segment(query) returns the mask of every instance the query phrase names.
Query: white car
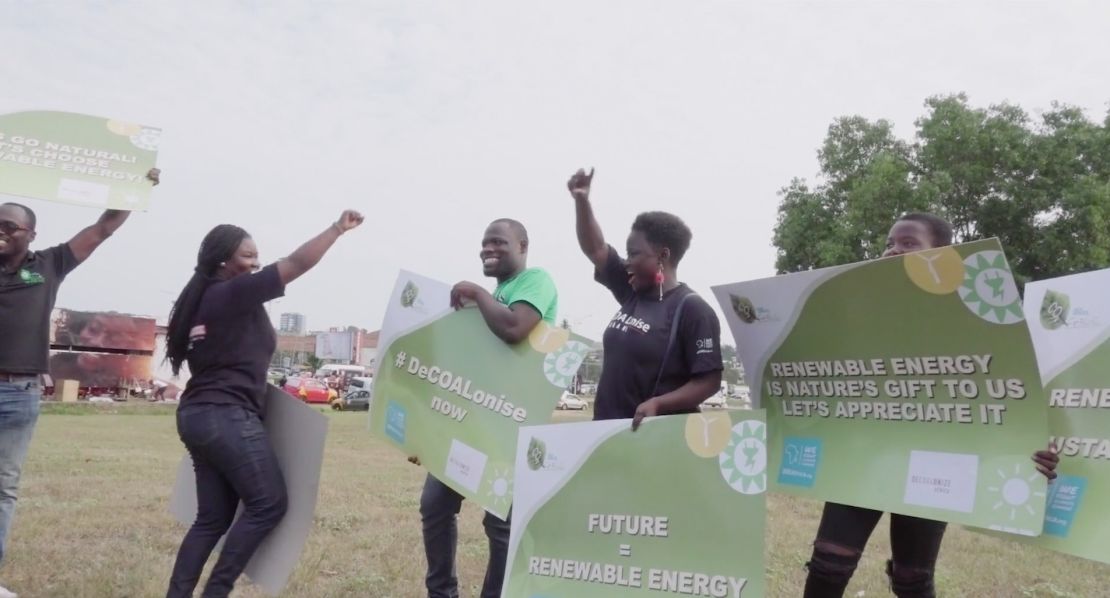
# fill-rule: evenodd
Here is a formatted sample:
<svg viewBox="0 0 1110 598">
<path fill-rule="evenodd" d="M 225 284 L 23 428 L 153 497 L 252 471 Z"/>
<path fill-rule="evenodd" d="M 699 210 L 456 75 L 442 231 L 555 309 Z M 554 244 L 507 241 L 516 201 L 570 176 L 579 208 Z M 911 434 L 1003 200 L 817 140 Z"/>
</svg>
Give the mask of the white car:
<svg viewBox="0 0 1110 598">
<path fill-rule="evenodd" d="M 557 404 L 556 408 L 560 410 L 586 410 L 588 406 L 588 402 L 568 392 L 564 391 Z"/>
<path fill-rule="evenodd" d="M 371 377 L 356 376 L 351 378 L 349 384 L 349 390 L 361 390 L 372 391 L 373 385 L 373 378 Z"/>
<path fill-rule="evenodd" d="M 724 408 L 726 405 L 726 398 L 722 393 L 717 393 L 703 401 L 701 404 L 701 408 Z"/>
</svg>

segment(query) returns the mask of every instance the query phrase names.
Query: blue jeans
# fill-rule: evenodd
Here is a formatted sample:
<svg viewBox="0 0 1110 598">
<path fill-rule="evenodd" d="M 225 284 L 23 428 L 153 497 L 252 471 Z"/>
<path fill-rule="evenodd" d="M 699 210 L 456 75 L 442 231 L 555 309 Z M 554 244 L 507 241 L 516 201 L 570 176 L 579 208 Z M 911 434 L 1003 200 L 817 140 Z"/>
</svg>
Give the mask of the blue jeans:
<svg viewBox="0 0 1110 598">
<path fill-rule="evenodd" d="M 463 497 L 444 483 L 428 474 L 421 498 L 420 511 L 422 516 L 424 545 L 428 564 L 426 583 L 429 598 L 458 598 L 458 583 L 455 564 L 457 541 L 457 516 L 461 509 Z M 487 512 L 482 520 L 489 543 L 489 558 L 486 574 L 480 595 L 481 598 L 500 598 L 505 572 L 510 531 L 510 521 L 504 521 Z"/>
<path fill-rule="evenodd" d="M 25 380 L 18 378 L 0 381 L 0 561 L 3 560 L 7 538 L 14 513 L 21 471 L 38 417 L 42 389 L 38 376 L 27 376 Z"/>
<path fill-rule="evenodd" d="M 168 598 L 191 597 L 206 561 L 221 537 L 227 533 L 223 547 L 203 592 L 202 597 L 226 597 L 260 544 L 284 516 L 287 506 L 286 486 L 275 455 L 258 415 L 240 406 L 221 404 L 184 404 L 177 411 L 178 432 L 192 459 L 196 476 L 198 504 L 197 518 L 184 539 L 177 555 L 167 594 Z M 236 521 L 235 516 L 240 499 L 245 507 L 242 514 Z"/>
</svg>

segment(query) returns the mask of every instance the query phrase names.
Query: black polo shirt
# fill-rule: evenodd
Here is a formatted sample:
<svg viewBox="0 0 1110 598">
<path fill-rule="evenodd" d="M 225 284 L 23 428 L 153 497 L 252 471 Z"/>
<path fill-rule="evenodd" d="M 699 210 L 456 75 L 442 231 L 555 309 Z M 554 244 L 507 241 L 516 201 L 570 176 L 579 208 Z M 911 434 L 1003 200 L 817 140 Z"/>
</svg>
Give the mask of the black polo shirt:
<svg viewBox="0 0 1110 598">
<path fill-rule="evenodd" d="M 29 252 L 25 261 L 15 272 L 0 272 L 0 371 L 11 373 L 43 374 L 48 372 L 49 353 L 50 319 L 60 285 L 64 279 L 79 263 L 67 243 L 41 251 Z"/>
<path fill-rule="evenodd" d="M 637 294 L 630 285 L 625 263 L 610 245 L 608 259 L 604 267 L 595 272 L 595 279 L 608 288 L 621 306 L 605 330 L 603 337 L 604 358 L 595 404 L 595 420 L 631 418 L 639 405 L 650 398 L 670 392 L 684 385 L 694 376 L 723 369 L 720 348 L 720 325 L 716 314 L 706 301 L 697 295 L 691 297 L 683 304 L 676 341 L 656 389 L 655 384 L 659 375 L 677 309 L 682 298 L 694 292 L 683 283 L 664 294 L 661 301 L 657 290 Z"/>
<path fill-rule="evenodd" d="M 275 263 L 254 274 L 240 275 L 226 281 L 216 282 L 207 288 L 201 300 L 191 335 L 191 346 L 186 357 L 191 375 L 181 399 L 181 405 L 207 403 L 240 405 L 260 415 L 264 414 L 263 400 L 267 389 L 266 373 L 276 346 L 276 334 L 263 304 L 269 300 L 283 296 L 285 290 Z"/>
</svg>

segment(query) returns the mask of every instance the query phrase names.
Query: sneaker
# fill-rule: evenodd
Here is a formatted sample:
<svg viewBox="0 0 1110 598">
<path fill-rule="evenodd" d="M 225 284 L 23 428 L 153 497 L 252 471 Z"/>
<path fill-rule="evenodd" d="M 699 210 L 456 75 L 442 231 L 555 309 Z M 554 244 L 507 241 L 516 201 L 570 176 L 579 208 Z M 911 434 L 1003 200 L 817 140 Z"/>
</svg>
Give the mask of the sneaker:
<svg viewBox="0 0 1110 598">
<path fill-rule="evenodd" d="M 18 598 L 17 594 L 7 589 L 0 585 L 0 598 Z"/>
</svg>

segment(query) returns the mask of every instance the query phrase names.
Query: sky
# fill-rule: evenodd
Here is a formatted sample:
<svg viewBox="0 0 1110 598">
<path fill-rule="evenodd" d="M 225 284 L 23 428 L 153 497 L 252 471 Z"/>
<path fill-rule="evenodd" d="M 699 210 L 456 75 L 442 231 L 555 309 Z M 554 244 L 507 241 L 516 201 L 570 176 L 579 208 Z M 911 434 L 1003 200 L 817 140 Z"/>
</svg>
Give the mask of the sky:
<svg viewBox="0 0 1110 598">
<path fill-rule="evenodd" d="M 400 268 L 447 282 L 471 280 L 487 286 L 478 256 L 483 228 L 494 218 L 522 220 L 530 234 L 529 264 L 549 270 L 560 291 L 560 312 L 577 332 L 597 339 L 617 307 L 577 248 L 567 178 L 579 167 L 596 167 L 592 198 L 607 240 L 622 250 L 632 221 L 641 210 L 666 210 L 681 216 L 695 233 L 692 245 L 679 269 L 680 279 L 708 298 L 711 286 L 774 275 L 772 241 L 779 192 L 794 176 L 815 180 L 818 149 L 832 120 L 848 115 L 890 119 L 901 137 L 911 137 L 927 96 L 965 91 L 975 107 L 1010 101 L 1036 115 L 1058 101 L 1078 106 L 1099 122 L 1107 114 L 1110 4 L 1103 2 L 738 2 L 692 1 L 428 2 L 25 2 L 0 0 L 0 112 L 64 109 L 162 128 L 158 165 L 163 173 L 149 212 L 138 213 L 64 283 L 56 306 L 81 310 L 112 310 L 164 318 L 192 270 L 201 238 L 215 224 L 236 223 L 252 233 L 266 262 L 282 257 L 333 222 L 345 207 L 362 211 L 367 223 L 339 240 L 322 262 L 270 306 L 274 320 L 285 311 L 304 313 L 311 331 L 351 325 L 377 330 Z M 37 248 L 63 242 L 99 216 L 91 209 L 30 200 L 39 217 Z"/>
</svg>

